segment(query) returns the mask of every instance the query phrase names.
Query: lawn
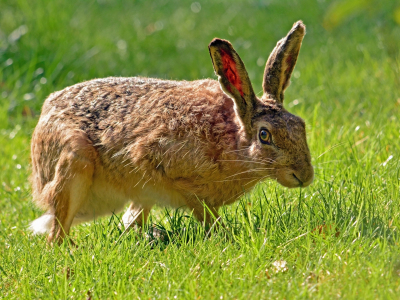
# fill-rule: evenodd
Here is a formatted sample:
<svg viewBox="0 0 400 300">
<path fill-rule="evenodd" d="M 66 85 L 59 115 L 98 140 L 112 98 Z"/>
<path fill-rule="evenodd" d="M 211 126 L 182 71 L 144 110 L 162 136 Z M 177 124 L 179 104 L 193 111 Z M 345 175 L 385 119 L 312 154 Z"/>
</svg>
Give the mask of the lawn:
<svg viewBox="0 0 400 300">
<path fill-rule="evenodd" d="M 119 1 L 115 0 L 77 1 L 0 0 L 0 299 L 347 299 L 398 299 L 400 294 L 400 119 L 400 6 L 394 1 L 315 0 L 221 1 Z M 293 23 L 300 19 L 307 25 L 307 32 L 285 101 L 285 108 L 306 120 L 308 138 L 315 174 L 314 184 L 305 189 L 286 189 L 271 181 L 263 182 L 238 202 L 219 211 L 227 228 L 206 232 L 188 211 L 155 208 L 147 225 L 164 228 L 169 238 L 158 239 L 145 232 L 133 231 L 123 234 L 118 226 L 120 214 L 75 227 L 70 234 L 80 248 L 70 248 L 67 243 L 52 248 L 47 245 L 44 236 L 32 236 L 27 230 L 28 223 L 43 213 L 32 204 L 30 192 L 30 138 L 39 116 L 42 103 L 49 93 L 85 80 L 110 76 L 145 76 L 180 80 L 215 78 L 207 47 L 212 38 L 218 37 L 230 40 L 246 65 L 256 93 L 262 95 L 261 81 L 265 62 L 277 41 L 287 33 Z"/>
</svg>

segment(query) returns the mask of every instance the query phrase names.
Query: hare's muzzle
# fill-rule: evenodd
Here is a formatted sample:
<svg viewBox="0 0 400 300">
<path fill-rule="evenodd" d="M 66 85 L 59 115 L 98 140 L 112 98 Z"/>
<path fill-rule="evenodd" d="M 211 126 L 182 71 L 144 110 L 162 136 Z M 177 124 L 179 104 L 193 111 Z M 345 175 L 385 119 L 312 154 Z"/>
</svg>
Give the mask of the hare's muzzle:
<svg viewBox="0 0 400 300">
<path fill-rule="evenodd" d="M 306 170 L 306 172 L 293 172 L 293 174 L 292 174 L 295 178 L 300 184 L 299 186 L 302 187 L 306 187 L 310 185 L 313 181 L 314 177 L 314 170 L 312 166 L 311 165 L 310 169 Z"/>
<path fill-rule="evenodd" d="M 309 167 L 295 170 L 291 169 L 283 169 L 278 171 L 277 174 L 277 181 L 282 185 L 289 188 L 303 187 L 307 187 L 308 186 L 313 182 L 314 176 L 314 170 L 312 166 L 310 165 Z"/>
<path fill-rule="evenodd" d="M 313 181 L 314 177 L 314 169 L 312 165 L 310 165 L 306 168 L 294 171 L 292 174 L 299 183 L 299 187 L 306 187 L 310 185 Z"/>
</svg>

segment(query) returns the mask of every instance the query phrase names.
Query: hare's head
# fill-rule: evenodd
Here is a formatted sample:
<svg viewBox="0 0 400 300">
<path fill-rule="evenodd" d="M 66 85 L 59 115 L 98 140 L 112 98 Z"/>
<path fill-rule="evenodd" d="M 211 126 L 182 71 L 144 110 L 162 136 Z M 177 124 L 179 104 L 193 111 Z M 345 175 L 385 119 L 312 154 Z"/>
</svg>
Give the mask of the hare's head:
<svg viewBox="0 0 400 300">
<path fill-rule="evenodd" d="M 286 37 L 280 40 L 271 54 L 266 64 L 263 82 L 264 95 L 260 98 L 256 97 L 244 65 L 239 56 L 227 40 L 215 39 L 210 43 L 209 48 L 215 71 L 218 76 L 221 87 L 226 94 L 234 100 L 236 112 L 241 121 L 248 140 L 248 155 L 254 163 L 254 170 L 261 176 L 274 178 L 281 184 L 287 187 L 294 187 L 307 186 L 313 181 L 314 173 L 311 163 L 311 159 L 306 139 L 305 124 L 303 120 L 285 110 L 283 106 L 284 92 L 289 85 L 292 72 L 295 66 L 305 32 L 305 27 L 302 22 L 297 21 Z"/>
</svg>

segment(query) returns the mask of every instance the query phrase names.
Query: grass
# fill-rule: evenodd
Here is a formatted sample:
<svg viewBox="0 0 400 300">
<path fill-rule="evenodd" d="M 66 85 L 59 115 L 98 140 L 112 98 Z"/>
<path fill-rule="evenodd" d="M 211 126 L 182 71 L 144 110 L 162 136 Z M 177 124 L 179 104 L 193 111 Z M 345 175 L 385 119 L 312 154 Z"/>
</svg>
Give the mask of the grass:
<svg viewBox="0 0 400 300">
<path fill-rule="evenodd" d="M 52 1 L 2 0 L 0 7 L 0 298 L 9 299 L 51 298 L 66 299 L 271 299 L 333 299 L 397 299 L 400 292 L 400 220 L 400 135 L 399 26 L 396 22 L 396 1 L 385 1 L 376 13 L 361 10 L 341 19 L 337 27 L 326 30 L 323 25 L 335 9 L 335 3 L 309 0 L 297 1 L 201 1 L 200 5 L 189 1 Z M 71 252 L 67 244 L 58 247 L 47 247 L 44 236 L 31 236 L 26 230 L 28 223 L 42 213 L 31 202 L 29 176 L 29 141 L 44 99 L 52 92 L 87 79 L 109 76 L 145 76 L 190 80 L 214 76 L 207 46 L 214 36 L 230 39 L 245 63 L 256 92 L 260 94 L 263 66 L 277 40 L 285 35 L 295 20 L 302 19 L 307 26 L 307 33 L 285 102 L 287 109 L 306 120 L 310 147 L 316 172 L 315 182 L 307 189 L 286 190 L 273 182 L 264 182 L 235 204 L 222 209 L 222 218 L 229 228 L 208 233 L 184 210 L 175 211 L 158 208 L 152 214 L 149 224 L 164 228 L 170 236 L 161 240 L 134 230 L 122 236 L 118 225 L 120 214 L 75 227 L 71 236 L 81 247 Z"/>
</svg>

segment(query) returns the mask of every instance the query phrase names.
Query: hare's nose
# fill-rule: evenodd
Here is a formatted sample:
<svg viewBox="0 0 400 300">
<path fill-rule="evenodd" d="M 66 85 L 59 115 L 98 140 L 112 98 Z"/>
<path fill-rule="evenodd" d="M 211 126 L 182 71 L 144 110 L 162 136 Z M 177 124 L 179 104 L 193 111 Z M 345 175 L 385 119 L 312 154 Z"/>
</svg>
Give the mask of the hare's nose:
<svg viewBox="0 0 400 300">
<path fill-rule="evenodd" d="M 309 168 L 293 172 L 293 177 L 299 182 L 301 187 L 306 187 L 310 185 L 313 181 L 314 177 L 314 170 L 311 164 Z"/>
</svg>

